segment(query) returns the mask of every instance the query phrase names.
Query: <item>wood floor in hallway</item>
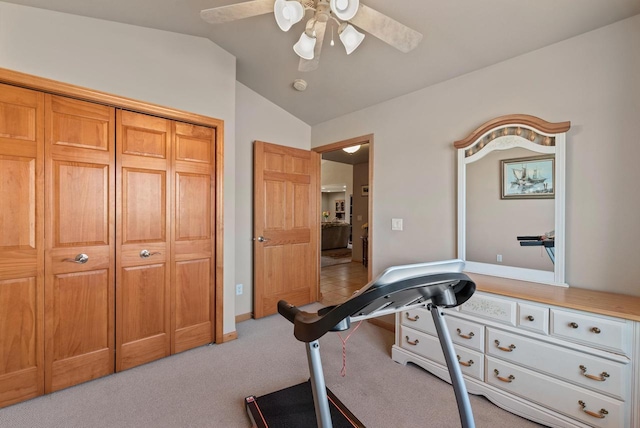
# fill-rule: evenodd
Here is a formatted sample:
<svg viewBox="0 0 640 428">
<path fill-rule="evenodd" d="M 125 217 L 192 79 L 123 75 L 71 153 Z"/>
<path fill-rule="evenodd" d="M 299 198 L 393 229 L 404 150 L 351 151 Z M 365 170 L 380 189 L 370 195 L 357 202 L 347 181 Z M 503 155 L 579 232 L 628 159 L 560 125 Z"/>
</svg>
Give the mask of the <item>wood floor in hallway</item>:
<svg viewBox="0 0 640 428">
<path fill-rule="evenodd" d="M 361 262 L 351 262 L 321 268 L 320 283 L 320 291 L 322 295 L 320 302 L 326 306 L 343 303 L 348 298 L 357 290 L 363 286 L 368 282 L 367 273 L 367 269 Z"/>
</svg>

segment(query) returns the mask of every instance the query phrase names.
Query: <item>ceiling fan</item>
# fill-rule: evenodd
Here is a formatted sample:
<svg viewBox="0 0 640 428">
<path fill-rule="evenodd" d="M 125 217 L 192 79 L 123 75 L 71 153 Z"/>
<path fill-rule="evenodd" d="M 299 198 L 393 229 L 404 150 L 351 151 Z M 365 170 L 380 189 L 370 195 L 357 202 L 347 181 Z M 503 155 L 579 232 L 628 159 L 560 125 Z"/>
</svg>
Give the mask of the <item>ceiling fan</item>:
<svg viewBox="0 0 640 428">
<path fill-rule="evenodd" d="M 214 24 L 224 23 L 270 13 L 274 13 L 278 26 L 284 31 L 288 31 L 293 25 L 302 20 L 309 9 L 314 14 L 307 22 L 298 42 L 292 48 L 300 56 L 299 71 L 311 71 L 317 69 L 327 23 L 334 21 L 338 27 L 338 34 L 348 54 L 352 53 L 361 43 L 365 35 L 357 31 L 354 26 L 363 30 L 405 53 L 415 48 L 422 39 L 422 34 L 375 10 L 362 4 L 357 0 L 253 0 L 240 3 L 203 10 L 199 13 L 205 21 Z M 333 32 L 331 42 L 333 46 Z"/>
</svg>

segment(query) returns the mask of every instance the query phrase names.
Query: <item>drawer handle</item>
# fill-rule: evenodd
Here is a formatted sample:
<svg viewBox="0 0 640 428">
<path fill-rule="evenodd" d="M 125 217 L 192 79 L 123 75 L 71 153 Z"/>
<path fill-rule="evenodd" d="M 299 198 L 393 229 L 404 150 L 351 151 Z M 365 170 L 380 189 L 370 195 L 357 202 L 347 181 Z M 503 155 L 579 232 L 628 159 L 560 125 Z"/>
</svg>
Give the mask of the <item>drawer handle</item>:
<svg viewBox="0 0 640 428">
<path fill-rule="evenodd" d="M 474 333 L 472 332 L 471 332 L 467 335 L 462 334 L 461 329 L 457 328 L 459 329 L 456 329 L 458 336 L 464 339 L 471 339 L 474 337 Z"/>
<path fill-rule="evenodd" d="M 596 334 L 600 334 L 601 332 L 601 330 L 597 327 L 593 327 L 589 330 L 592 332 Z"/>
<path fill-rule="evenodd" d="M 592 411 L 586 410 L 586 403 L 579 399 L 578 403 L 582 408 L 581 410 L 585 413 L 595 418 L 603 419 L 608 414 L 607 410 L 603 408 L 597 413 Z"/>
<path fill-rule="evenodd" d="M 503 382 L 507 383 L 511 383 L 516 378 L 512 375 L 509 375 L 508 378 L 503 377 L 499 376 L 499 371 L 496 369 L 494 369 L 494 373 L 497 379 Z"/>
<path fill-rule="evenodd" d="M 412 317 L 408 314 L 410 313 L 405 313 L 406 317 L 409 321 L 413 321 L 414 322 L 419 320 L 419 315 L 414 316 L 416 317 Z"/>
<path fill-rule="evenodd" d="M 457 354 L 457 358 L 460 365 L 467 367 L 469 367 L 474 364 L 474 362 L 473 360 L 469 360 L 468 362 L 461 361 L 461 357 L 458 355 Z"/>
<path fill-rule="evenodd" d="M 417 338 L 415 341 L 411 341 L 409 337 L 410 336 L 405 336 L 406 340 L 409 345 L 413 345 L 414 346 L 418 345 L 419 341 Z"/>
<path fill-rule="evenodd" d="M 535 320 L 533 316 L 531 315 L 529 315 L 525 318 L 529 321 L 533 322 Z"/>
<path fill-rule="evenodd" d="M 509 345 L 509 347 L 501 347 L 500 344 L 499 340 L 495 340 L 494 342 L 497 348 L 502 351 L 507 352 L 512 352 L 517 347 L 513 344 Z"/>
<path fill-rule="evenodd" d="M 579 367 L 582 372 L 583 376 L 593 380 L 600 381 L 604 382 L 610 375 L 606 372 L 603 371 L 600 375 L 591 375 L 586 373 L 587 369 L 584 365 L 580 365 Z"/>
<path fill-rule="evenodd" d="M 572 322 L 568 324 L 569 326 L 570 327 L 576 329 L 579 327 L 577 323 L 573 322 Z"/>
</svg>

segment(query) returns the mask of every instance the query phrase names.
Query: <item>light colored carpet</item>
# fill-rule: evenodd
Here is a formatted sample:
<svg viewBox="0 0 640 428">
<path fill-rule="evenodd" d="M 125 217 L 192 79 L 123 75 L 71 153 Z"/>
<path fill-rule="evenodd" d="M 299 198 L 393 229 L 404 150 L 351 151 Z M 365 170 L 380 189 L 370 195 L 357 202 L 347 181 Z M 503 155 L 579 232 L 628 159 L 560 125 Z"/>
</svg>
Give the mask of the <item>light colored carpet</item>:
<svg viewBox="0 0 640 428">
<path fill-rule="evenodd" d="M 293 337 L 293 325 L 277 314 L 263 319 L 241 322 L 237 327 L 239 339 L 225 344 L 205 346 L 119 373 L 8 407 L 0 410 L 0 427 L 22 428 L 31 427 L 63 428 L 138 427 L 194 427 L 247 428 L 251 425 L 244 409 L 244 397 L 250 395 L 260 396 L 307 380 L 309 376 L 304 345 Z M 347 351 L 347 376 L 343 378 L 339 374 L 342 362 L 341 342 L 335 333 L 329 333 L 320 339 L 322 356 L 327 385 L 368 428 L 431 426 L 435 427 L 460 427 L 452 386 L 413 365 L 403 366 L 390 360 L 390 349 L 394 339 L 392 333 L 365 322 L 349 340 Z M 496 428 L 534 427 L 539 426 L 502 410 L 481 397 L 472 396 L 471 400 L 477 427 Z"/>
</svg>

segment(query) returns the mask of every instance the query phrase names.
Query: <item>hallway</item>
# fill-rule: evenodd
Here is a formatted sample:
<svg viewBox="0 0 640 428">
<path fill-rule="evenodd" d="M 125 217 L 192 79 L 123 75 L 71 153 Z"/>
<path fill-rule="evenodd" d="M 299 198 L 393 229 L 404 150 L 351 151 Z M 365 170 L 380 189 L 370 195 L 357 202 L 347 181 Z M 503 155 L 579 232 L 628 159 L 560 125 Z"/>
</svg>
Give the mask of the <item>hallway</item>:
<svg viewBox="0 0 640 428">
<path fill-rule="evenodd" d="M 351 262 L 321 268 L 320 283 L 320 291 L 322 295 L 321 303 L 327 306 L 342 303 L 356 291 L 367 283 L 367 269 L 361 262 Z"/>
</svg>

